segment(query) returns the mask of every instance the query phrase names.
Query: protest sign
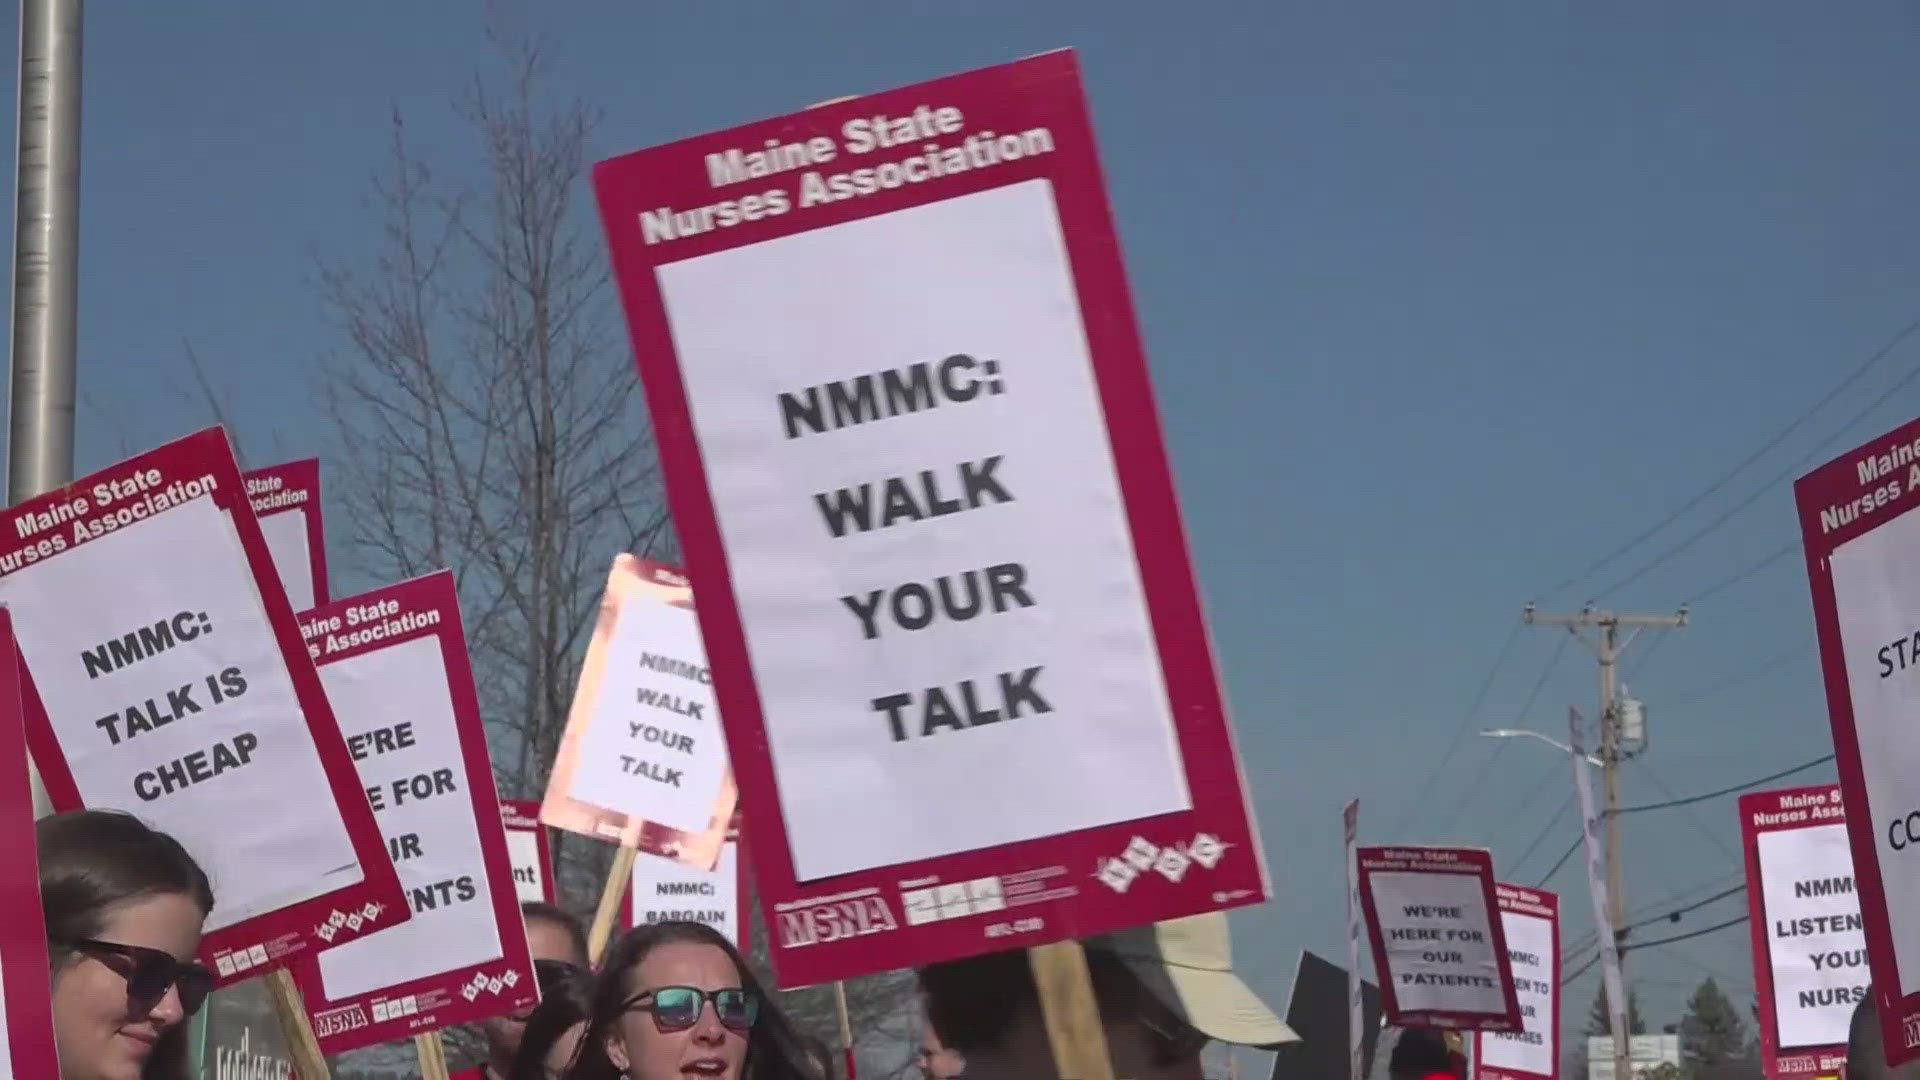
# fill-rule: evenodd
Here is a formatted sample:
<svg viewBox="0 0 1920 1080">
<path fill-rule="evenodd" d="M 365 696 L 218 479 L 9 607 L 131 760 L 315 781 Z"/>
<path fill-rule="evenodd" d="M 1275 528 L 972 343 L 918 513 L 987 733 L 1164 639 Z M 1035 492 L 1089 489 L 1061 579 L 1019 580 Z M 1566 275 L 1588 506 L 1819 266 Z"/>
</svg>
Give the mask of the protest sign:
<svg viewBox="0 0 1920 1080">
<path fill-rule="evenodd" d="M 1559 1075 L 1560 1043 L 1559 991 L 1561 972 L 1558 895 L 1533 888 L 1496 884 L 1495 891 L 1519 1005 L 1523 1031 L 1514 1032 L 1477 1032 L 1475 1050 L 1476 1076 L 1490 1080 L 1554 1080 Z"/>
<path fill-rule="evenodd" d="M 258 520 L 273 563 L 286 588 L 296 613 L 328 602 L 329 597 L 320 498 L 319 459 L 309 458 L 244 473 L 247 494 Z"/>
<path fill-rule="evenodd" d="M 90 807 L 129 810 L 182 842 L 219 886 L 201 951 L 221 981 L 274 970 L 312 947 L 393 925 L 407 917 L 404 896 L 278 575 L 274 571 L 223 429 L 212 427 L 0 512 L 0 598 L 32 633 L 19 636 L 29 744 L 55 809 Z"/>
<path fill-rule="evenodd" d="M 534 1003 L 538 998 L 452 575 L 443 571 L 326 605 L 305 614 L 302 629 L 330 699 L 335 703 L 358 771 L 414 912 L 408 923 L 323 951 L 296 966 L 300 988 L 323 1052 L 332 1053 L 506 1014 Z"/>
<path fill-rule="evenodd" d="M 1795 486 L 1837 765 L 1876 1003 L 1887 1057 L 1894 1065 L 1920 1056 L 1920 742 L 1911 737 L 1912 718 L 1920 708 L 1920 553 L 1920 482 L 1920 419 L 1809 472 Z"/>
<path fill-rule="evenodd" d="M 1856 892 L 1841 789 L 1838 784 L 1745 794 L 1739 804 L 1745 859 L 1763 1065 L 1770 1080 L 1825 1076 L 1844 1069 L 1853 1011 L 1872 989 L 1859 898 Z"/>
<path fill-rule="evenodd" d="M 1490 854 L 1480 849 L 1399 846 L 1358 848 L 1357 859 L 1362 906 L 1376 962 L 1388 1025 L 1512 1032 L 1522 1031 L 1520 1009 L 1502 920 L 1494 916 L 1497 910 Z"/>
<path fill-rule="evenodd" d="M 501 815 L 506 837 L 516 892 L 520 901 L 553 903 L 556 897 L 549 838 L 545 827 L 539 819 L 540 803 L 526 800 L 501 800 Z"/>
<path fill-rule="evenodd" d="M 544 823 L 709 869 L 717 860 L 738 800 L 713 694 L 713 685 L 687 579 L 672 567 L 624 554 L 615 557 L 540 813 Z"/>
<path fill-rule="evenodd" d="M 60 1074 L 54 1044 L 49 984 L 49 955 L 39 887 L 32 794 L 30 787 L 19 667 L 14 659 L 14 637 L 9 610 L 0 606 L 0 868 L 0 909 L 8 914 L 0 923 L 0 1028 L 0 1080 L 38 1080 Z"/>
<path fill-rule="evenodd" d="M 1073 52 L 1062 51 L 656 147 L 598 165 L 595 183 L 689 571 L 700 591 L 699 618 L 754 835 L 751 854 L 782 985 L 813 983 L 997 949 L 1033 945 L 1263 900 L 1268 887 L 1236 763 Z"/>
<path fill-rule="evenodd" d="M 690 921 L 710 925 L 743 951 L 747 949 L 747 894 L 738 836 L 728 836 L 714 870 L 708 871 L 674 860 L 648 856 L 637 857 L 632 868 L 629 892 L 623 910 L 623 927 L 630 928 L 665 921 Z"/>
</svg>

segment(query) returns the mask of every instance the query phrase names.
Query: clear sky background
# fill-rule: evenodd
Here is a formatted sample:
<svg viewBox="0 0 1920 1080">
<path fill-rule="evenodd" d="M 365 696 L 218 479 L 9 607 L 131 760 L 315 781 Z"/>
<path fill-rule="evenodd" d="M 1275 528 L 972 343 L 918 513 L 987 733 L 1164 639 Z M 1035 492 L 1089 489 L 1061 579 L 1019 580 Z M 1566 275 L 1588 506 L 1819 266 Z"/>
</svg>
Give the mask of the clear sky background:
<svg viewBox="0 0 1920 1080">
<path fill-rule="evenodd" d="M 1068 44 L 1082 57 L 1186 517 L 1278 896 L 1233 919 L 1243 968 L 1280 1005 L 1302 946 L 1339 959 L 1344 945 L 1339 809 L 1359 796 L 1365 840 L 1484 843 L 1508 879 L 1536 883 L 1576 838 L 1565 761 L 1542 745 L 1471 738 L 1481 726 L 1528 726 L 1564 735 L 1568 704 L 1594 712 L 1595 665 L 1558 630 L 1515 629 L 1526 601 L 1568 610 L 1591 598 L 1650 612 L 1696 600 L 1687 630 L 1638 642 L 1626 670 L 1650 712 L 1651 750 L 1624 773 L 1629 805 L 1712 790 L 1790 767 L 1830 751 L 1798 551 L 1709 590 L 1796 542 L 1788 478 L 1920 410 L 1920 335 L 1891 352 L 1819 409 L 1813 406 L 1919 315 L 1920 4 L 1910 2 L 1131 4 L 808 5 L 578 2 L 537 5 L 553 51 L 553 92 L 603 105 L 605 155 Z M 303 387 L 318 357 L 340 344 L 308 283 L 312 252 L 352 261 L 376 240 L 362 202 L 397 106 L 425 147 L 456 173 L 475 158 L 447 102 L 488 58 L 476 3 L 207 3 L 94 5 L 87 18 L 79 461 L 83 471 L 204 422 L 181 353 L 189 339 L 234 407 L 292 456 L 329 449 Z M 1624 835 L 1631 906 L 1656 914 L 1738 882 L 1738 830 L 1731 798 L 1629 818 Z M 1749 939 L 1740 927 L 1630 958 L 1650 1024 L 1677 1021 L 1683 996 L 1708 972 L 1750 1001 Z M 1636 932 L 1646 937 L 1711 926 L 1745 910 L 1738 896 Z M 1574 938 L 1591 927 L 1575 858 L 1556 875 Z M 1733 477 L 1626 555 L 1549 593 L 1729 475 Z M 1596 981 L 1591 972 L 1568 988 L 1570 1034 L 1582 1021 Z"/>
</svg>

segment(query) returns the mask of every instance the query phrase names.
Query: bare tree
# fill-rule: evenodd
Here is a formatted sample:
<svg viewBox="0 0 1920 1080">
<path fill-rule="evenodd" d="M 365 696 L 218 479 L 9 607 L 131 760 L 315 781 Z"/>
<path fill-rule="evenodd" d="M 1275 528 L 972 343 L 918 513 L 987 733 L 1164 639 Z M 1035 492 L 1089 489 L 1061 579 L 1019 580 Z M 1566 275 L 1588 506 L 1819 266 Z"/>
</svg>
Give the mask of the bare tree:
<svg viewBox="0 0 1920 1080">
<path fill-rule="evenodd" d="M 460 182 L 461 169 L 433 169 L 413 149 L 404 116 L 392 116 L 388 160 L 371 185 L 377 253 L 356 265 L 322 260 L 316 269 L 320 295 L 344 342 L 323 364 L 319 392 L 340 443 L 328 471 L 346 527 L 347 567 L 373 585 L 447 568 L 455 573 L 499 789 L 506 796 L 537 797 L 543 790 L 574 689 L 579 660 L 611 558 L 620 551 L 666 556 L 673 544 L 652 442 L 586 187 L 590 141 L 599 113 L 577 101 L 550 108 L 539 94 L 543 64 L 537 41 L 496 30 L 488 35 L 506 64 L 503 76 L 475 78 L 454 109 L 479 150 L 470 181 Z M 570 907 L 591 909 L 610 858 L 606 844 L 557 836 L 556 873 Z M 449 1057 L 466 1058 L 469 1046 L 453 1045 Z"/>
</svg>

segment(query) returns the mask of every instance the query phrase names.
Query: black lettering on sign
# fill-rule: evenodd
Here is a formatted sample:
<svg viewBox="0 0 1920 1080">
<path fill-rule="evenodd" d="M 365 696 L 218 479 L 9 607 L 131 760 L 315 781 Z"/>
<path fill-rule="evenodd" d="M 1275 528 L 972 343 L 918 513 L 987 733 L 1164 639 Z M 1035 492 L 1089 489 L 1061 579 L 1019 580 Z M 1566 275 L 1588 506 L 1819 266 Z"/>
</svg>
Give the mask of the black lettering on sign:
<svg viewBox="0 0 1920 1080">
<path fill-rule="evenodd" d="M 710 670 L 706 667 L 648 652 L 642 652 L 639 663 L 642 668 L 674 675 L 707 685 L 711 684 Z"/>
<path fill-rule="evenodd" d="M 685 753 L 693 753 L 694 742 L 691 736 L 630 720 L 629 725 L 631 738 L 657 744 L 665 748 Z"/>
<path fill-rule="evenodd" d="M 417 802 L 458 790 L 451 767 L 424 772 L 409 777 L 392 781 L 389 787 L 389 794 L 392 804 L 397 807 L 410 801 Z"/>
<path fill-rule="evenodd" d="M 1850 875 L 1794 882 L 1795 897 L 1804 898 L 1851 895 L 1854 890 L 1854 880 Z"/>
<path fill-rule="evenodd" d="M 1416 927 L 1395 927 L 1388 930 L 1389 940 L 1402 941 L 1438 941 L 1443 940 L 1441 930 Z"/>
<path fill-rule="evenodd" d="M 536 868 L 532 866 L 515 866 L 512 872 L 516 883 L 532 885 L 538 883 L 537 872 Z"/>
<path fill-rule="evenodd" d="M 958 474 L 957 484 L 937 476 L 933 470 L 921 470 L 914 477 L 892 476 L 880 481 L 876 500 L 876 485 L 870 482 L 812 496 L 830 532 L 836 538 L 904 523 L 942 517 L 992 504 L 1014 502 L 1014 496 L 993 476 L 1002 459 L 998 454 L 973 462 L 964 462 L 953 467 Z"/>
<path fill-rule="evenodd" d="M 390 858 L 397 863 L 413 858 L 421 857 L 422 853 L 418 833 L 407 833 L 388 839 Z"/>
<path fill-rule="evenodd" d="M 90 680 L 109 674 L 170 649 L 181 643 L 191 641 L 212 629 L 206 612 L 183 612 L 104 642 L 82 653 L 83 666 Z"/>
<path fill-rule="evenodd" d="M 840 429 L 937 407 L 941 402 L 964 403 L 975 400 L 984 389 L 993 396 L 1004 392 L 997 361 L 978 362 L 972 357 L 958 353 L 939 362 L 937 368 L 923 361 L 897 368 L 777 394 L 784 430 L 788 439 Z"/>
<path fill-rule="evenodd" d="M 1020 563 L 1003 563 L 980 570 L 968 570 L 956 575 L 940 575 L 929 585 L 911 581 L 888 590 L 872 590 L 864 597 L 848 594 L 839 600 L 860 621 L 863 638 L 870 640 L 879 636 L 882 604 L 889 623 L 909 632 L 925 629 L 937 616 L 956 623 L 971 620 L 990 608 L 994 614 L 1035 605 L 1026 585 L 1027 573 Z"/>
<path fill-rule="evenodd" d="M 410 891 L 410 903 L 415 914 L 437 909 L 454 903 L 472 901 L 479 893 L 471 877 L 464 876 L 414 887 Z"/>
<path fill-rule="evenodd" d="M 656 888 L 656 895 L 667 896 L 676 896 L 699 895 L 710 896 L 714 895 L 714 887 L 711 883 L 690 881 L 677 881 L 673 882 L 658 882 Z"/>
<path fill-rule="evenodd" d="M 151 802 L 161 797 L 213 779 L 222 774 L 249 765 L 260 742 L 255 734 L 241 731 L 230 740 L 217 742 L 207 749 L 194 751 L 154 768 L 137 773 L 133 782 L 134 792 L 142 801 Z"/>
<path fill-rule="evenodd" d="M 930 687 L 918 693 L 903 692 L 872 700 L 871 709 L 886 715 L 893 742 L 909 738 L 908 720 L 917 714 L 919 734 L 923 738 L 945 729 L 958 730 L 1018 718 L 1028 713 L 1045 714 L 1054 710 L 1034 685 L 1045 666 L 1037 665 L 1017 673 L 1004 672 L 997 675 L 997 695 L 988 699 L 971 679 L 960 681 L 951 696 L 946 687 Z"/>
<path fill-rule="evenodd" d="M 369 757 L 413 747 L 416 743 L 411 722 L 401 722 L 396 724 L 349 736 L 348 742 L 351 755 L 356 760 L 365 760 Z"/>
<path fill-rule="evenodd" d="M 676 714 L 696 721 L 703 719 L 703 703 L 690 701 L 674 694 L 658 691 L 648 687 L 639 687 L 637 691 L 637 701 L 642 705 Z"/>
<path fill-rule="evenodd" d="M 1408 904 L 1404 909 L 1406 916 L 1410 918 L 1428 918 L 1465 919 L 1463 909 L 1455 907 L 1444 907 L 1425 905 L 1416 905 Z"/>
<path fill-rule="evenodd" d="M 1867 952 L 1863 949 L 1813 953 L 1809 958 L 1816 970 L 1826 970 L 1844 967 L 1855 967 L 1864 966 L 1867 962 Z"/>
<path fill-rule="evenodd" d="M 1798 1002 L 1801 1008 L 1829 1007 L 1843 1005 L 1854 1005 L 1866 999 L 1869 987 L 1865 985 L 1848 987 L 1827 987 L 1811 990 L 1799 991 Z"/>
<path fill-rule="evenodd" d="M 95 720 L 95 726 L 107 734 L 112 745 L 118 745 L 123 739 L 130 739 L 167 725 L 178 719 L 201 712 L 203 708 L 192 698 L 193 685 L 189 683 L 166 692 L 164 698 L 150 697 L 136 705 L 128 706 L 114 713 Z"/>
<path fill-rule="evenodd" d="M 681 786 L 682 770 L 669 768 L 651 762 L 621 754 L 622 771 L 629 775 L 640 776 L 652 781 L 677 788 Z"/>
</svg>

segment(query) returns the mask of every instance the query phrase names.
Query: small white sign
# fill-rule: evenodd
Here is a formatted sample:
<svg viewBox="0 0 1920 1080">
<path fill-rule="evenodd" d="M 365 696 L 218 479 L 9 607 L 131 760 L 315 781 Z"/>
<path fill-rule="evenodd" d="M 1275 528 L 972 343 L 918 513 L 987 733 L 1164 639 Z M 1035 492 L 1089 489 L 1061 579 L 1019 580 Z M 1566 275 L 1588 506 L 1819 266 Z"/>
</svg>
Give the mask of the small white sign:
<svg viewBox="0 0 1920 1080">
<path fill-rule="evenodd" d="M 296 612 L 303 612 L 315 606 L 317 599 L 305 510 L 288 510 L 260 516 L 258 520 L 274 566 L 286 588 L 291 605 Z"/>
<path fill-rule="evenodd" d="M 638 595 L 621 604 L 608 646 L 605 672 L 594 713 L 584 732 L 571 794 L 578 799 L 689 833 L 708 829 L 727 771 L 728 757 L 696 615 L 690 608 Z"/>
<path fill-rule="evenodd" d="M 1558 1076 L 1554 1030 L 1557 1005 L 1556 961 L 1558 952 L 1554 920 L 1545 916 L 1504 909 L 1501 915 L 1524 1030 L 1516 1033 L 1484 1032 L 1479 1037 L 1480 1062 L 1483 1067 L 1513 1073 L 1550 1078 Z"/>
<path fill-rule="evenodd" d="M 327 1001 L 337 1001 L 499 958 L 503 952 L 475 819 L 440 639 L 429 635 L 322 665 L 319 670 L 414 912 L 410 921 L 319 953 L 318 962 Z"/>
<path fill-rule="evenodd" d="M 522 902 L 543 902 L 549 899 L 545 882 L 538 835 L 532 831 L 509 828 L 505 831 L 517 897 Z"/>
<path fill-rule="evenodd" d="M 737 842 L 729 840 L 723 846 L 718 864 L 710 873 L 679 861 L 642 854 L 635 859 L 629 895 L 629 918 L 633 926 L 644 926 L 663 921 L 683 921 L 703 923 L 720 932 L 737 947 L 741 942 L 739 920 L 741 905 Z"/>
<path fill-rule="evenodd" d="M 796 877 L 805 881 L 1187 810 L 1192 807 L 1111 444 L 1051 182 L 1031 180 L 665 264 L 657 271 L 756 682 Z M 903 252 L 939 252 L 901 270 Z"/>
<path fill-rule="evenodd" d="M 1853 1011 L 1872 985 L 1847 833 L 1843 822 L 1805 828 L 1764 831 L 1756 836 L 1779 1045 L 1781 1049 L 1847 1045 Z"/>
</svg>

